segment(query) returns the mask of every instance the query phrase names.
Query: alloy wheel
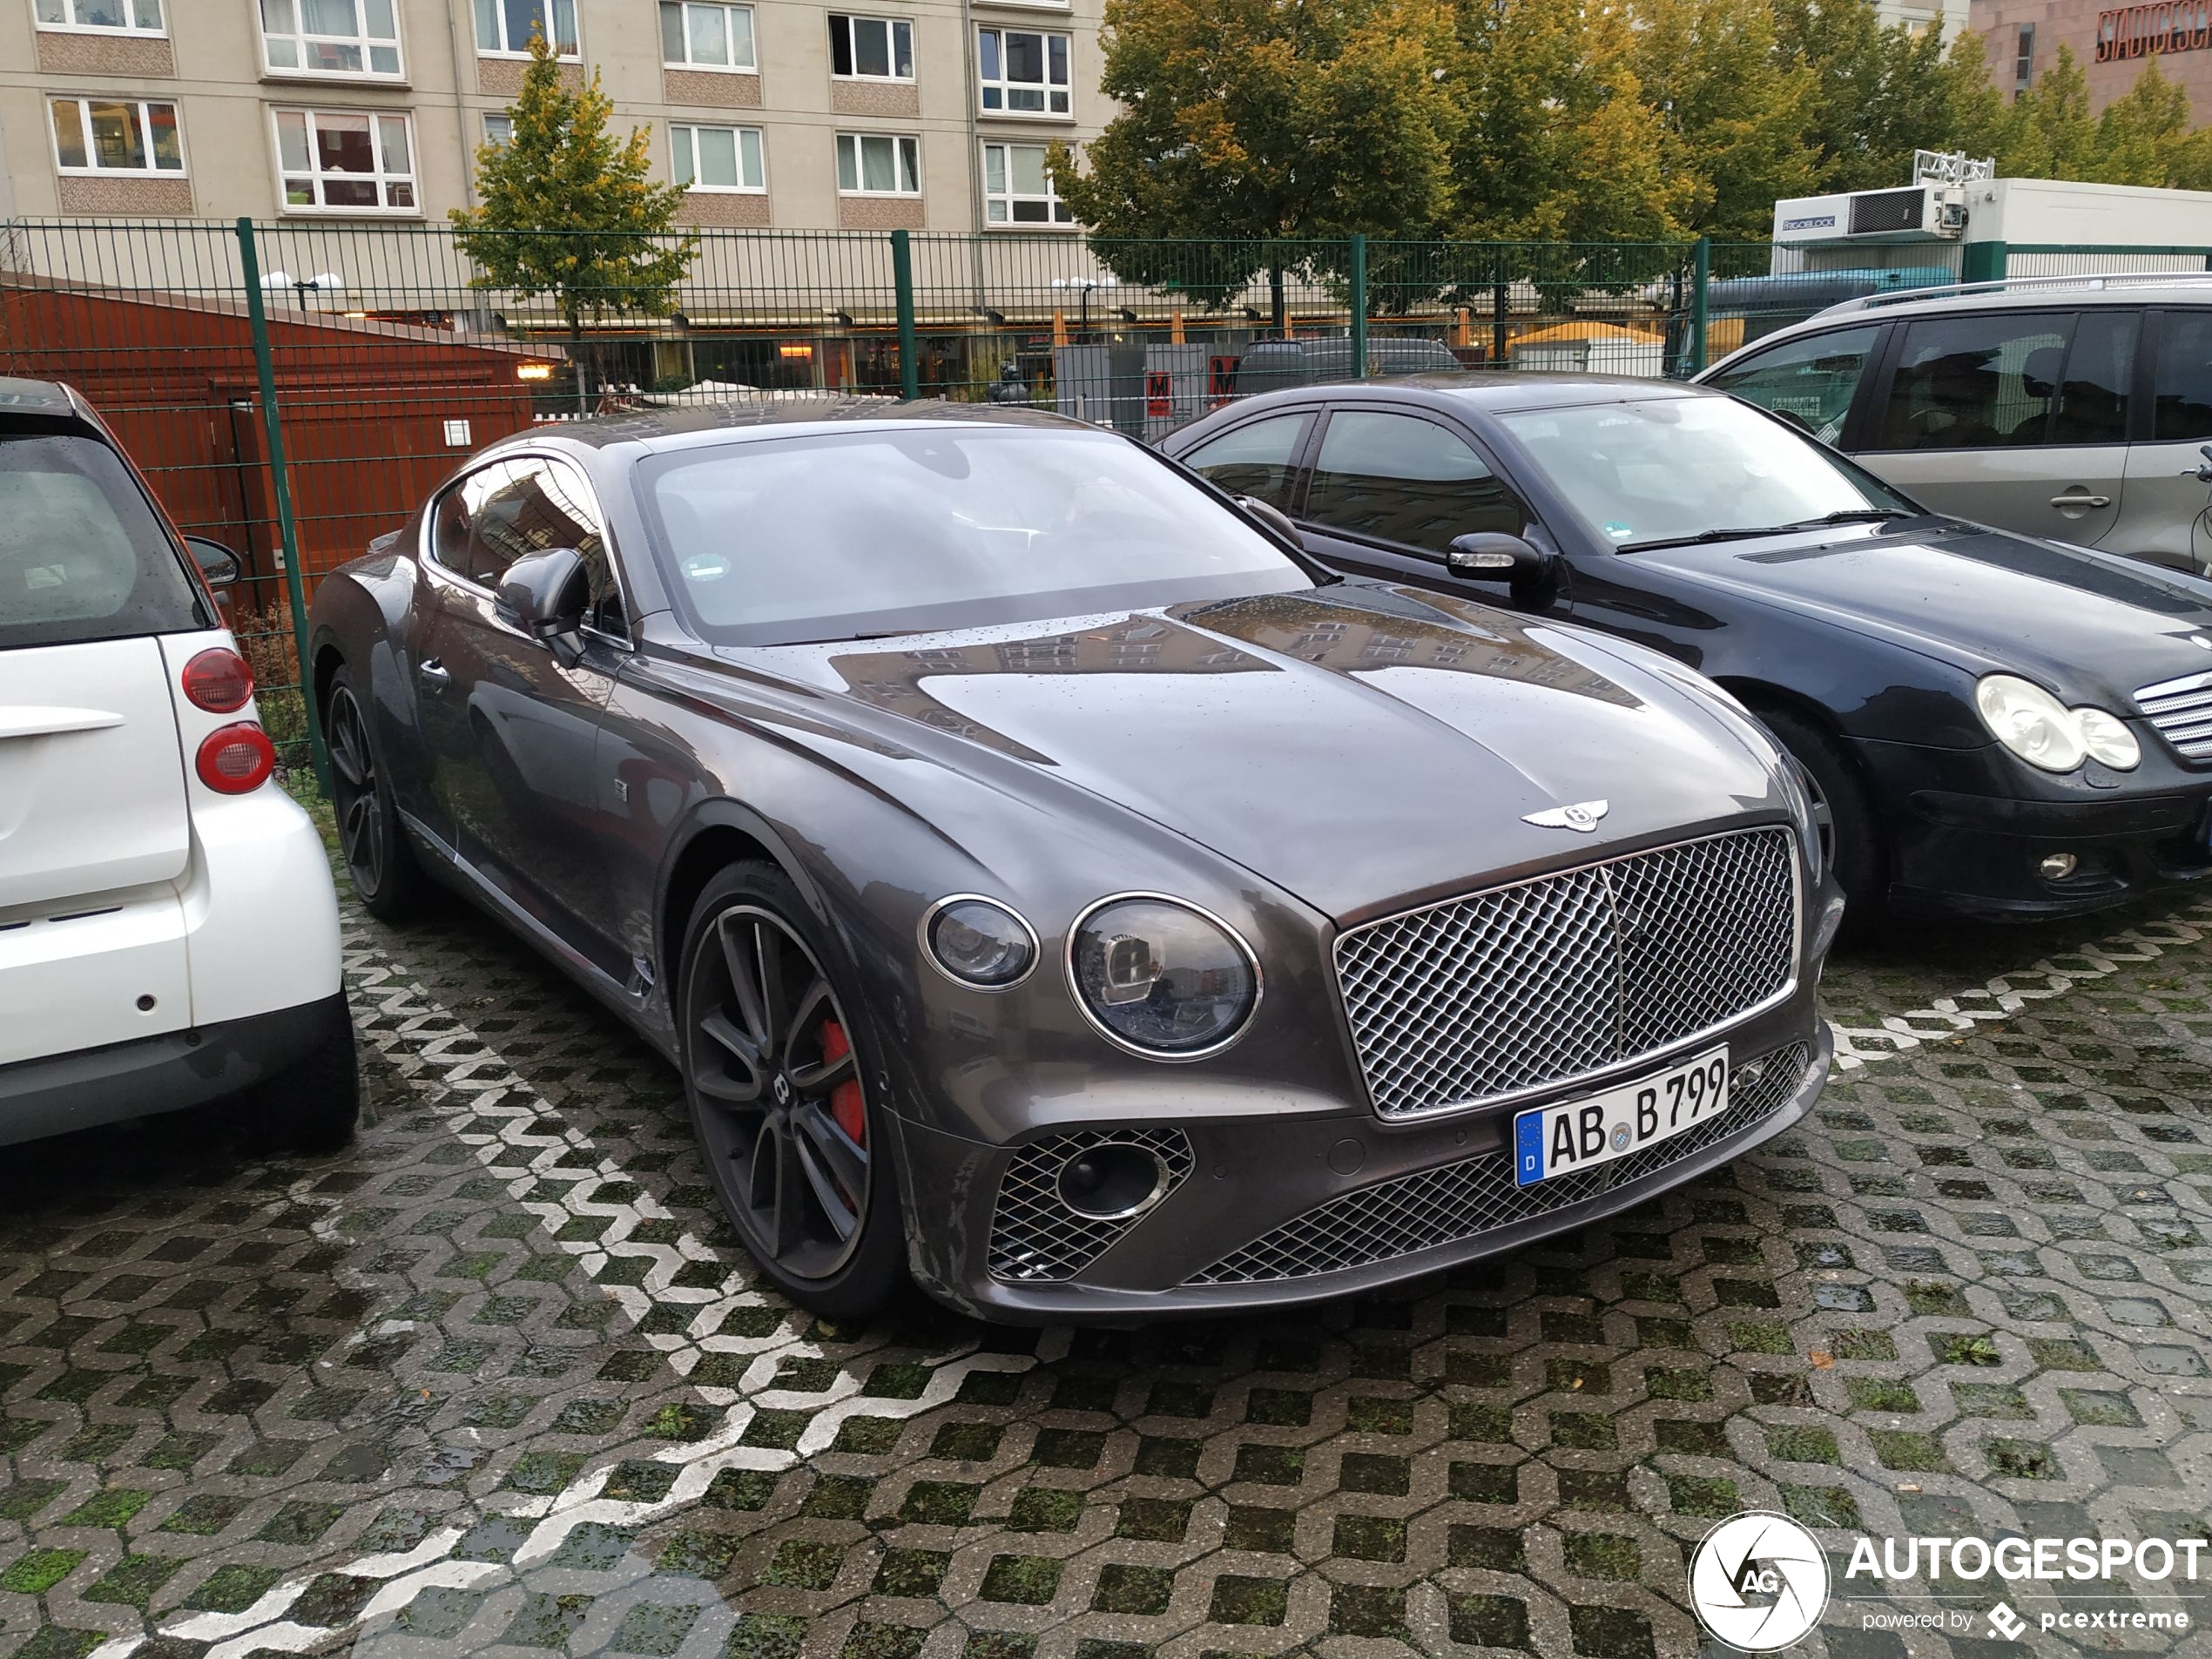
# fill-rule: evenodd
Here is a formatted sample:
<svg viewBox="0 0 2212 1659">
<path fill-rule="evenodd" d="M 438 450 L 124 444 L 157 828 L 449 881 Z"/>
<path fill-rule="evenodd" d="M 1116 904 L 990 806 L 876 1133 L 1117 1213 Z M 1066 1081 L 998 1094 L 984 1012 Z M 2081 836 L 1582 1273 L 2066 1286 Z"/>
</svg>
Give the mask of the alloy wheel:
<svg viewBox="0 0 2212 1659">
<path fill-rule="evenodd" d="M 698 1123 L 705 1151 L 749 1247 L 796 1278 L 826 1279 L 848 1261 L 860 1243 L 869 1204 L 873 1166 L 867 1105 L 845 1013 L 812 950 L 779 916 L 759 905 L 736 902 L 717 914 L 700 935 L 691 977 L 685 1050 L 687 1078 L 699 1103 Z"/>
<path fill-rule="evenodd" d="M 381 890 L 389 864 L 386 820 L 378 795 L 378 780 L 365 720 L 350 687 L 338 686 L 329 705 L 326 738 L 334 779 L 336 812 L 342 850 L 356 887 L 367 894 Z"/>
</svg>

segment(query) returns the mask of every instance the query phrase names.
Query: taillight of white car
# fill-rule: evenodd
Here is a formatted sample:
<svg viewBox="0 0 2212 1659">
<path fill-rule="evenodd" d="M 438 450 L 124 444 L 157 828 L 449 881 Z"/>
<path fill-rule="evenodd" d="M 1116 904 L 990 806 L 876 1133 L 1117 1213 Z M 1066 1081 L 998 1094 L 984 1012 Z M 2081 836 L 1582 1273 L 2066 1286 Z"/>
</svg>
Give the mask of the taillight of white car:
<svg viewBox="0 0 2212 1659">
<path fill-rule="evenodd" d="M 273 773 L 275 761 L 273 745 L 258 721 L 246 720 L 223 725 L 205 735 L 195 756 L 195 772 L 206 787 L 224 794 L 245 794 L 262 786 Z M 228 646 L 213 646 L 194 654 L 180 673 L 181 690 L 195 707 L 212 713 L 228 713 L 245 707 L 252 698 L 254 683 L 249 663 Z"/>
</svg>

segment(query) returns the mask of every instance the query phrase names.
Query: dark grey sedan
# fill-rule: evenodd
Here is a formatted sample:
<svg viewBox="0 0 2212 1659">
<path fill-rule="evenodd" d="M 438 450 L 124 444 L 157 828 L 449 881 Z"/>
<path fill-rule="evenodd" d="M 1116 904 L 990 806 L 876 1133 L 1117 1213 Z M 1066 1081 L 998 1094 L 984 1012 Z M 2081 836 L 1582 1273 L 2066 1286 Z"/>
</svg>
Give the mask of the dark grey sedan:
<svg viewBox="0 0 2212 1659">
<path fill-rule="evenodd" d="M 312 680 L 332 743 L 347 862 L 371 910 L 397 915 L 437 880 L 471 896 L 546 953 L 677 1062 L 721 1201 L 769 1280 L 807 1307 L 849 1318 L 880 1305 L 908 1274 L 943 1300 L 992 1318 L 1116 1319 L 1324 1298 L 1448 1265 L 1631 1205 L 1773 1135 L 1807 1109 L 1828 1065 L 1812 991 L 1840 910 L 1803 796 L 1764 734 L 1692 675 L 1642 648 L 1397 584 L 1330 577 L 1248 512 L 1127 439 L 1028 410 L 907 405 L 779 420 L 708 413 L 578 423 L 510 439 L 474 457 L 403 527 L 320 585 L 313 613 Z"/>
</svg>

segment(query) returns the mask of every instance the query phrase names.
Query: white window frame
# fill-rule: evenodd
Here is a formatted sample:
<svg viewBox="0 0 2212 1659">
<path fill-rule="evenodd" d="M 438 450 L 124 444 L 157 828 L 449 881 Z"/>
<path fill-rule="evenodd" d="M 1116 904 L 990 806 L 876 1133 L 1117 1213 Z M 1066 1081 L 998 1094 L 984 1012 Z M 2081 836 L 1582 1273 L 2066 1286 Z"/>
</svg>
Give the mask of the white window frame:
<svg viewBox="0 0 2212 1659">
<path fill-rule="evenodd" d="M 148 28 L 135 22 L 122 25 L 82 23 L 77 18 L 88 0 L 33 0 L 34 25 L 40 31 L 85 33 L 110 37 L 125 36 L 142 38 L 167 38 L 168 0 L 120 0 L 134 20 L 140 4 L 152 3 L 160 15 L 160 24 Z M 58 4 L 63 20 L 54 21 L 41 14 Z"/>
<path fill-rule="evenodd" d="M 987 118 L 1032 121 L 1071 122 L 1074 38 L 1069 32 L 1027 27 L 1009 27 L 995 23 L 979 22 L 975 24 L 980 112 Z M 1062 42 L 1068 79 L 1055 84 L 1049 79 L 1040 83 L 1010 80 L 1006 74 L 1007 58 L 1006 37 L 1017 33 L 1039 37 L 1048 78 L 1050 74 L 1052 42 Z M 1041 110 L 1018 110 L 1012 107 L 1011 98 L 1015 90 L 1041 91 L 1047 107 Z M 985 75 L 983 38 L 986 35 L 994 37 L 999 71 L 995 77 Z M 1064 101 L 1064 108 L 1050 108 L 1055 94 Z M 988 100 L 992 91 L 998 91 L 1000 102 L 995 107 Z"/>
<path fill-rule="evenodd" d="M 489 15 L 495 26 L 495 33 L 503 36 L 505 14 L 504 0 L 475 0 L 476 48 L 478 57 L 525 60 L 528 57 L 528 37 L 516 46 L 487 43 L 483 28 L 484 19 Z M 542 0 L 549 23 L 555 23 L 563 7 L 569 13 L 576 41 L 574 50 L 560 51 L 557 40 L 554 42 L 557 61 L 581 62 L 581 29 L 578 0 Z"/>
<path fill-rule="evenodd" d="M 759 73 L 758 19 L 752 4 L 731 3 L 726 0 L 659 0 L 663 17 L 671 5 L 685 13 L 685 26 L 682 32 L 684 56 L 681 59 L 669 57 L 664 28 L 662 57 L 664 67 L 718 73 Z M 743 13 L 749 51 L 745 62 L 721 64 L 692 61 L 690 56 L 689 14 L 693 11 L 711 10 L 729 14 Z"/>
<path fill-rule="evenodd" d="M 254 8 L 262 43 L 264 72 L 279 77 L 404 83 L 405 60 L 400 17 L 401 0 L 385 0 L 391 13 L 392 33 L 388 37 L 368 34 L 368 0 L 354 0 L 355 13 L 363 32 L 349 37 L 315 34 L 307 29 L 301 13 L 302 0 L 277 0 L 290 9 L 296 27 L 273 35 L 267 26 L 268 0 L 258 0 Z M 316 68 L 307 64 L 308 46 L 321 43 L 354 45 L 361 51 L 363 66 L 356 70 Z M 271 44 L 279 39 L 293 42 L 300 62 L 293 65 L 281 65 L 271 61 Z M 396 64 L 390 71 L 373 67 L 373 52 L 380 46 L 389 46 Z"/>
<path fill-rule="evenodd" d="M 835 136 L 835 157 L 839 178 L 838 192 L 840 196 L 886 199 L 918 199 L 924 194 L 919 156 L 919 134 L 838 132 Z M 894 145 L 894 170 L 896 174 L 902 154 L 910 162 L 914 186 L 911 189 L 895 188 L 888 191 L 870 189 L 857 182 L 865 178 L 861 145 L 869 139 L 886 140 Z M 846 145 L 852 145 L 853 187 L 844 185 Z"/>
<path fill-rule="evenodd" d="M 917 78 L 913 67 L 915 64 L 914 19 L 885 14 L 841 11 L 827 14 L 833 31 L 840 23 L 844 24 L 847 61 L 856 66 L 848 72 L 835 70 L 835 51 L 832 48 L 833 79 L 913 84 Z M 887 57 L 893 67 L 891 74 L 877 75 L 858 69 L 859 57 L 853 25 L 860 23 L 879 23 L 885 25 Z M 907 30 L 908 73 L 902 75 L 895 71 L 898 61 L 897 30 Z"/>
<path fill-rule="evenodd" d="M 668 124 L 671 150 L 671 179 L 689 192 L 703 193 L 744 194 L 766 194 L 765 131 L 758 125 L 716 122 L 672 121 Z M 698 181 L 698 136 L 702 131 L 732 132 L 740 182 L 735 185 L 711 185 Z M 755 157 L 759 163 L 759 183 L 748 183 L 744 181 L 746 133 L 753 136 Z M 689 145 L 693 177 L 689 182 L 681 176 L 679 134 L 685 135 L 680 144 Z"/>
<path fill-rule="evenodd" d="M 173 98 L 88 96 L 48 93 L 40 99 L 47 118 L 50 143 L 57 172 L 63 176 L 133 179 L 187 179 L 189 175 L 179 104 Z M 103 167 L 93 159 L 98 152 L 92 143 L 90 105 L 119 104 L 136 110 L 140 144 L 151 165 L 142 168 Z M 86 163 L 79 166 L 63 160 L 59 132 L 53 119 L 53 105 L 66 103 L 77 105 L 81 132 L 84 134 Z M 174 118 L 180 165 L 172 168 L 152 165 L 155 152 L 150 110 L 153 107 L 166 107 Z"/>
<path fill-rule="evenodd" d="M 419 148 L 410 111 L 383 109 L 318 108 L 301 105 L 270 105 L 268 130 L 271 137 L 280 210 L 287 214 L 341 217 L 417 218 L 423 217 Z M 369 122 L 372 144 L 376 147 L 379 170 L 373 173 L 325 173 L 316 163 L 316 122 L 323 118 L 365 118 Z M 301 176 L 285 164 L 281 136 L 283 118 L 294 115 L 306 118 L 309 177 L 318 199 L 311 204 L 290 201 L 287 178 Z M 323 181 L 331 179 L 375 182 L 380 200 L 376 205 L 327 204 L 321 200 Z M 404 124 L 410 169 L 403 173 L 383 169 L 383 138 L 379 122 L 395 118 Z M 404 180 L 415 199 L 408 206 L 386 206 L 382 200 L 389 184 Z"/>
<path fill-rule="evenodd" d="M 482 117 L 482 142 L 502 148 L 512 142 L 513 128 L 513 118 L 504 111 L 486 111 Z M 503 132 L 495 132 L 495 123 L 505 128 Z"/>
<path fill-rule="evenodd" d="M 1049 172 L 1046 175 L 1046 193 L 1042 197 L 1012 189 L 1010 153 L 1001 162 L 1008 188 L 994 194 L 990 186 L 990 152 L 1019 149 L 1049 150 L 1048 140 L 984 139 L 981 157 L 982 172 L 985 223 L 986 229 L 1024 231 L 1054 230 L 1072 231 L 1080 228 L 1074 218 L 1059 219 L 1056 213 L 1067 205 L 1058 197 Z M 1047 205 L 1048 218 L 1042 220 L 1016 220 L 1013 213 L 1015 201 L 1044 201 Z M 1007 215 L 1003 219 L 991 218 L 992 205 L 1004 203 Z"/>
</svg>

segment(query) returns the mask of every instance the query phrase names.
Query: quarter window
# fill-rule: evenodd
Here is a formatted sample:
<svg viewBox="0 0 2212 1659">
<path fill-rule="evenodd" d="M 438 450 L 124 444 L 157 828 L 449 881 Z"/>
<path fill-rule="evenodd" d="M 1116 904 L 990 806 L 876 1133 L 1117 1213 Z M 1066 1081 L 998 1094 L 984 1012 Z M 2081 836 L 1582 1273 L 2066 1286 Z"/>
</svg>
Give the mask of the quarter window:
<svg viewBox="0 0 2212 1659">
<path fill-rule="evenodd" d="M 1783 343 L 1710 377 L 1709 384 L 1781 416 L 1826 443 L 1837 443 L 1878 334 L 1878 329 L 1869 327 L 1835 331 Z"/>
<path fill-rule="evenodd" d="M 828 18 L 833 72 L 839 77 L 907 80 L 914 79 L 913 24 L 907 20 L 831 14 Z"/>
<path fill-rule="evenodd" d="M 176 105 L 171 103 L 89 98 L 54 98 L 50 105 L 58 166 L 64 172 L 111 174 L 183 174 L 185 168 Z"/>
<path fill-rule="evenodd" d="M 36 0 L 35 18 L 40 27 L 90 30 L 150 36 L 165 34 L 163 0 Z"/>
<path fill-rule="evenodd" d="M 1304 415 L 1270 417 L 1236 428 L 1201 446 L 1183 458 L 1185 464 L 1226 493 L 1256 498 L 1286 510 L 1290 508 L 1294 462 L 1308 419 Z"/>
<path fill-rule="evenodd" d="M 2060 314 L 1931 317 L 1909 323 L 1880 427 L 1878 448 L 1889 450 L 1945 450 L 2033 446 L 2044 443 L 2063 367 L 2071 319 Z"/>
<path fill-rule="evenodd" d="M 663 0 L 659 9 L 664 65 L 676 67 L 753 71 L 756 68 L 753 10 L 749 6 L 701 3 L 698 0 Z"/>
<path fill-rule="evenodd" d="M 907 136 L 876 134 L 838 134 L 836 139 L 839 187 L 841 193 L 920 195 L 917 138 Z"/>
<path fill-rule="evenodd" d="M 672 175 L 678 184 L 690 190 L 759 192 L 765 190 L 763 135 L 759 128 L 671 124 Z"/>
<path fill-rule="evenodd" d="M 280 109 L 274 115 L 284 203 L 289 210 L 350 212 L 412 212 L 417 208 L 409 118 L 406 116 Z"/>
<path fill-rule="evenodd" d="M 2212 311 L 2167 312 L 2157 351 L 2155 390 L 2154 438 L 2161 442 L 2212 440 Z"/>
<path fill-rule="evenodd" d="M 989 28 L 978 30 L 978 62 L 982 110 L 988 113 L 1067 115 L 1070 113 L 1070 36 L 1064 34 Z"/>
<path fill-rule="evenodd" d="M 527 54 L 533 32 L 543 34 L 562 58 L 577 58 L 579 55 L 576 0 L 475 0 L 479 52 L 498 55 Z"/>
<path fill-rule="evenodd" d="M 983 145 L 987 223 L 994 225 L 1074 225 L 1074 211 L 1057 198 L 1047 165 L 1048 147 L 1042 144 L 988 144 Z"/>
<path fill-rule="evenodd" d="M 400 78 L 401 64 L 394 0 L 260 0 L 266 64 L 273 71 L 333 75 Z"/>
<path fill-rule="evenodd" d="M 1332 415 L 1319 450 L 1304 516 L 1321 525 L 1441 556 L 1461 536 L 1482 530 L 1521 535 L 1528 524 L 1528 514 L 1472 448 L 1444 427 L 1422 418 L 1377 412 L 1345 411 Z"/>
</svg>

